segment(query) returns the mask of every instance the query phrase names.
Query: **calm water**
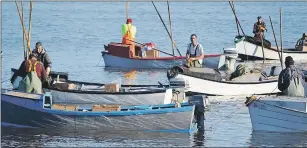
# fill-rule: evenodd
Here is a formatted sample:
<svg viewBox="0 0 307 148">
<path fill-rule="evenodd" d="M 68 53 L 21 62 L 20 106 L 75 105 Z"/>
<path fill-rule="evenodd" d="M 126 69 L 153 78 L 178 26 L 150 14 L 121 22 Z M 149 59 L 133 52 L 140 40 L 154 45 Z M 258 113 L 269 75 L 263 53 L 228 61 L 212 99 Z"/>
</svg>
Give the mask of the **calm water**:
<svg viewBox="0 0 307 148">
<path fill-rule="evenodd" d="M 31 42 L 32 48 L 37 41 L 41 41 L 51 57 L 53 64 L 52 70 L 68 72 L 70 79 L 84 81 L 106 83 L 117 80 L 124 84 L 157 84 L 157 82 L 167 83 L 166 70 L 137 70 L 134 80 L 126 79 L 122 76 L 130 69 L 104 68 L 104 63 L 101 59 L 101 52 L 104 44 L 121 41 L 121 26 L 125 21 L 125 2 L 34 2 Z M 202 146 L 307 146 L 307 135 L 303 134 L 262 133 L 252 132 L 248 109 L 243 106 L 244 99 L 219 98 L 214 100 L 210 109 L 206 114 L 206 132 L 195 135 L 191 135 L 176 133 L 147 133 L 135 132 L 109 133 L 94 131 L 49 131 L 2 129 L 2 146 L 193 146 L 197 145 Z M 171 2 L 171 8 L 174 40 L 183 55 L 191 33 L 196 33 L 199 41 L 204 47 L 206 53 L 220 53 L 224 47 L 234 47 L 233 39 L 237 32 L 234 17 L 228 3 L 224 2 Z M 235 2 L 237 14 L 246 35 L 252 35 L 252 28 L 257 16 L 261 15 L 267 24 L 268 31 L 265 37 L 274 43 L 269 18 L 269 14 L 272 18 L 277 38 L 279 41 L 279 6 L 283 11 L 283 46 L 293 48 L 297 40 L 306 31 L 305 26 L 307 18 L 306 2 L 261 2 Z M 2 34 L 1 38 L 3 55 L 2 62 L 2 82 L 10 78 L 10 67 L 18 68 L 23 57 L 22 30 L 18 14 L 14 2 L 2 2 Z M 171 52 L 171 42 L 154 8 L 150 2 L 132 2 L 129 6 L 129 14 L 137 28 L 137 41 L 142 43 L 149 42 L 154 42 L 159 49 Z M 155 3 L 168 27 L 167 3 L 163 2 Z M 10 87 L 10 82 L 4 82 L 1 87 Z M 27 6 L 25 16 L 27 21 L 28 11 Z M 234 114 L 228 115 L 237 110 Z"/>
</svg>

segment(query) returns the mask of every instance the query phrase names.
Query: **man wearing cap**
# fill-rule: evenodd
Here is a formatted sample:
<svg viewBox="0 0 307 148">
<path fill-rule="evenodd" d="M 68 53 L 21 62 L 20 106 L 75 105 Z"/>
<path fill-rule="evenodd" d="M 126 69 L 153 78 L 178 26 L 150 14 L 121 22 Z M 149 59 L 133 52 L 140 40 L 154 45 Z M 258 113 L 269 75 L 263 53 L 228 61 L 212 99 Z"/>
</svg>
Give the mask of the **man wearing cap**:
<svg viewBox="0 0 307 148">
<path fill-rule="evenodd" d="M 305 80 L 304 75 L 301 71 L 294 66 L 294 61 L 292 57 L 291 56 L 287 56 L 285 60 L 285 65 L 287 67 L 283 70 L 281 72 L 279 76 L 278 83 L 278 89 L 283 92 L 282 93 L 283 95 L 297 97 L 301 97 L 305 96 L 304 87 L 303 83 L 305 83 L 304 80 Z"/>
<path fill-rule="evenodd" d="M 122 43 L 125 44 L 130 44 L 132 47 L 132 49 L 136 49 L 134 47 L 135 43 L 133 41 L 135 41 L 136 32 L 136 28 L 133 24 L 132 26 L 132 19 L 130 18 L 128 18 L 126 22 L 127 23 L 123 25 L 122 28 Z M 131 39 L 132 41 L 130 41 Z"/>
<path fill-rule="evenodd" d="M 262 21 L 262 17 L 260 16 L 257 17 L 258 21 L 254 24 L 253 31 L 254 35 L 255 33 L 254 37 L 260 40 L 263 39 L 264 39 L 264 31 L 268 29 L 266 29 L 266 24 Z"/>
<path fill-rule="evenodd" d="M 29 93 L 33 93 L 42 94 L 42 83 L 45 82 L 47 77 L 46 72 L 41 62 L 39 61 L 38 60 L 38 55 L 35 53 L 33 53 L 29 56 L 29 60 L 25 61 L 23 61 L 19 68 L 17 72 L 12 76 L 11 80 L 12 84 L 13 82 L 17 76 L 21 76 L 23 78 L 19 83 L 19 85 L 18 90 L 23 91 Z"/>
<path fill-rule="evenodd" d="M 38 60 L 42 62 L 44 67 L 46 71 L 47 77 L 50 73 L 51 69 L 51 65 L 52 63 L 46 51 L 43 47 L 41 42 L 37 42 L 35 48 L 32 52 L 38 54 Z"/>
</svg>

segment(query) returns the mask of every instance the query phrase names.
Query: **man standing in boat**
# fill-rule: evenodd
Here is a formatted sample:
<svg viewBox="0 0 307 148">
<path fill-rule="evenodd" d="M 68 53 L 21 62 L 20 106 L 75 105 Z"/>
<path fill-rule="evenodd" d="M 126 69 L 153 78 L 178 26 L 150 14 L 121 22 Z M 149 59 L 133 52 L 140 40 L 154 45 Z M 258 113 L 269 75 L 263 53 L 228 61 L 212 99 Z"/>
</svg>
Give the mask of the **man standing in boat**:
<svg viewBox="0 0 307 148">
<path fill-rule="evenodd" d="M 33 93 L 42 94 L 42 83 L 46 81 L 47 76 L 44 67 L 40 61 L 38 61 L 38 56 L 36 53 L 32 53 L 29 57 L 29 60 L 22 62 L 17 74 L 15 75 L 19 75 L 24 79 L 20 81 L 18 90 L 23 91 L 29 93 Z"/>
<path fill-rule="evenodd" d="M 282 93 L 283 95 L 297 97 L 303 97 L 305 96 L 304 87 L 303 83 L 305 83 L 304 80 L 305 80 L 304 75 L 301 71 L 294 66 L 294 61 L 292 57 L 291 56 L 287 56 L 285 60 L 285 65 L 287 67 L 283 70 L 281 72 L 279 76 L 278 83 L 278 89 L 283 92 Z"/>
<path fill-rule="evenodd" d="M 203 60 L 204 56 L 204 53 L 202 45 L 197 42 L 197 38 L 196 34 L 192 34 L 190 37 L 191 43 L 188 44 L 187 49 L 186 56 L 189 68 L 190 67 L 202 67 Z"/>
<path fill-rule="evenodd" d="M 254 24 L 253 31 L 254 35 L 255 34 L 254 36 L 256 39 L 261 41 L 261 39 L 264 39 L 264 31 L 268 29 L 266 29 L 266 24 L 262 21 L 262 17 L 260 16 L 257 17 L 258 21 Z"/>
<path fill-rule="evenodd" d="M 136 34 L 136 28 L 133 24 L 132 26 L 132 19 L 130 18 L 128 18 L 126 22 L 127 23 L 123 25 L 122 28 L 122 43 L 125 44 L 129 44 L 131 45 L 133 50 L 135 49 L 134 46 L 135 48 L 135 44 L 136 43 L 132 42 L 136 40 L 135 38 Z M 132 41 L 130 41 L 131 39 Z"/>
</svg>

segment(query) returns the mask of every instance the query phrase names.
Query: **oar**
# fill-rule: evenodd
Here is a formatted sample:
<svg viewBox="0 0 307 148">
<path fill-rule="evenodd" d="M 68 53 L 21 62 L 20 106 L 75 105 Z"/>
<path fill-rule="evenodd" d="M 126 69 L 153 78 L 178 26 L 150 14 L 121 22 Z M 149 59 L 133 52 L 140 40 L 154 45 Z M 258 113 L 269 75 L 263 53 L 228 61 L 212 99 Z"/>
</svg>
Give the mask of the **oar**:
<svg viewBox="0 0 307 148">
<path fill-rule="evenodd" d="M 283 63 L 283 48 L 282 35 L 282 10 L 280 7 L 280 42 L 281 56 L 281 63 Z"/>
<path fill-rule="evenodd" d="M 238 19 L 235 12 L 234 7 L 235 6 L 232 6 L 230 1 L 229 0 L 229 5 L 230 5 L 234 15 L 238 23 L 242 33 L 243 33 L 244 37 L 245 35 L 245 34 Z"/>
<path fill-rule="evenodd" d="M 282 69 L 283 69 L 283 66 L 281 56 L 279 52 L 281 51 L 279 50 L 276 38 L 274 29 L 270 15 L 269 17 L 270 21 L 272 29 L 272 30 L 274 37 L 277 49 L 277 51 L 280 61 Z"/>
<path fill-rule="evenodd" d="M 177 57 L 169 53 L 159 50 L 155 48 L 153 48 L 151 49 L 156 50 L 160 52 L 171 56 L 175 57 Z M 126 40 L 128 40 L 135 43 L 145 46 L 147 45 L 131 40 L 129 39 Z"/>
<path fill-rule="evenodd" d="M 237 28 L 238 34 L 239 36 L 240 34 L 238 23 L 238 20 L 235 18 Z M 234 4 L 232 0 L 232 5 L 234 9 Z M 235 8 L 234 10 L 234 15 L 235 13 Z"/>
<path fill-rule="evenodd" d="M 264 48 L 263 45 L 264 47 L 263 42 L 263 38 L 262 34 L 260 34 L 262 47 L 263 59 L 263 65 L 264 67 L 265 59 Z"/>
</svg>

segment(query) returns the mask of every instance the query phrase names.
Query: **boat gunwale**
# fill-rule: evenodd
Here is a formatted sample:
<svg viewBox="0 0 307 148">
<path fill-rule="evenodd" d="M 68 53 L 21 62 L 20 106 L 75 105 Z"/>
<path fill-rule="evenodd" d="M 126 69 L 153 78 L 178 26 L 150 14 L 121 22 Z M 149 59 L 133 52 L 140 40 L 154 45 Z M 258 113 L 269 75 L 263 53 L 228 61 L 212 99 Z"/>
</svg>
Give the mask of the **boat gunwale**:
<svg viewBox="0 0 307 148">
<path fill-rule="evenodd" d="M 15 104 L 4 100 L 0 100 L 12 105 L 24 108 L 24 109 L 45 113 L 57 115 L 76 116 L 100 116 L 104 117 L 119 116 L 129 116 L 134 115 L 132 116 L 142 115 L 159 114 L 172 113 L 176 113 L 190 111 L 194 113 L 194 111 L 195 105 L 187 103 L 179 103 L 183 106 L 179 107 L 176 107 L 176 104 L 166 104 L 152 105 L 148 105 L 147 104 L 148 108 L 141 108 L 147 105 L 134 105 L 128 106 L 120 105 L 120 107 L 127 107 L 123 109 L 134 107 L 134 110 L 130 110 L 108 111 L 83 111 L 75 110 L 77 111 L 64 110 L 48 108 L 44 108 L 42 99 L 38 100 L 33 100 L 21 97 L 23 99 L 36 102 L 39 101 L 41 106 L 39 108 L 38 106 L 34 107 L 28 107 Z M 14 97 L 21 98 L 16 96 L 12 96 Z"/>
<path fill-rule="evenodd" d="M 284 48 L 283 51 L 283 53 L 294 53 L 307 54 L 307 51 L 292 51 L 288 49 L 296 49 L 294 48 Z M 234 37 L 239 40 L 241 40 L 236 42 L 237 43 L 244 41 L 247 42 L 256 46 L 260 46 L 259 45 L 252 43 L 244 39 L 244 36 L 240 37 Z M 269 50 L 271 50 L 277 52 L 282 52 L 277 50 L 278 49 L 263 47 Z"/>
<path fill-rule="evenodd" d="M 269 83 L 278 82 L 277 78 L 276 80 L 273 80 L 262 81 L 254 82 L 245 82 L 229 81 L 223 81 L 213 80 L 208 78 L 204 78 L 197 76 L 190 75 L 185 73 L 179 73 L 177 74 L 182 74 L 182 75 L 191 77 L 200 79 L 210 81 L 219 83 L 234 84 L 240 84 L 244 85 L 249 84 L 262 84 Z"/>
<path fill-rule="evenodd" d="M 162 85 L 163 87 L 160 88 L 162 89 L 155 89 L 149 90 L 151 89 L 144 91 L 122 92 L 110 92 L 100 91 L 76 90 L 63 90 L 55 88 L 53 88 L 49 87 L 48 89 L 61 92 L 75 93 L 82 94 L 98 94 L 123 95 L 140 94 L 151 94 L 160 93 L 164 93 L 169 89 L 168 85 Z M 89 85 L 94 85 L 103 86 L 106 84 L 96 83 L 87 82 L 77 81 L 67 80 L 63 82 L 69 83 L 73 83 Z M 121 87 L 157 87 L 162 86 L 160 85 L 121 85 Z"/>
<path fill-rule="evenodd" d="M 126 59 L 137 60 L 146 60 L 144 61 L 155 60 L 163 61 L 170 60 L 174 60 L 175 57 L 175 60 L 182 60 L 186 59 L 186 56 L 174 56 L 176 57 L 169 56 L 165 57 L 149 58 L 145 58 L 139 57 L 141 58 L 136 57 L 130 58 L 124 57 L 113 55 L 106 51 L 102 51 L 103 54 L 107 54 L 113 56 Z M 208 58 L 221 56 L 223 54 L 208 54 L 204 56 L 204 58 Z"/>
</svg>

